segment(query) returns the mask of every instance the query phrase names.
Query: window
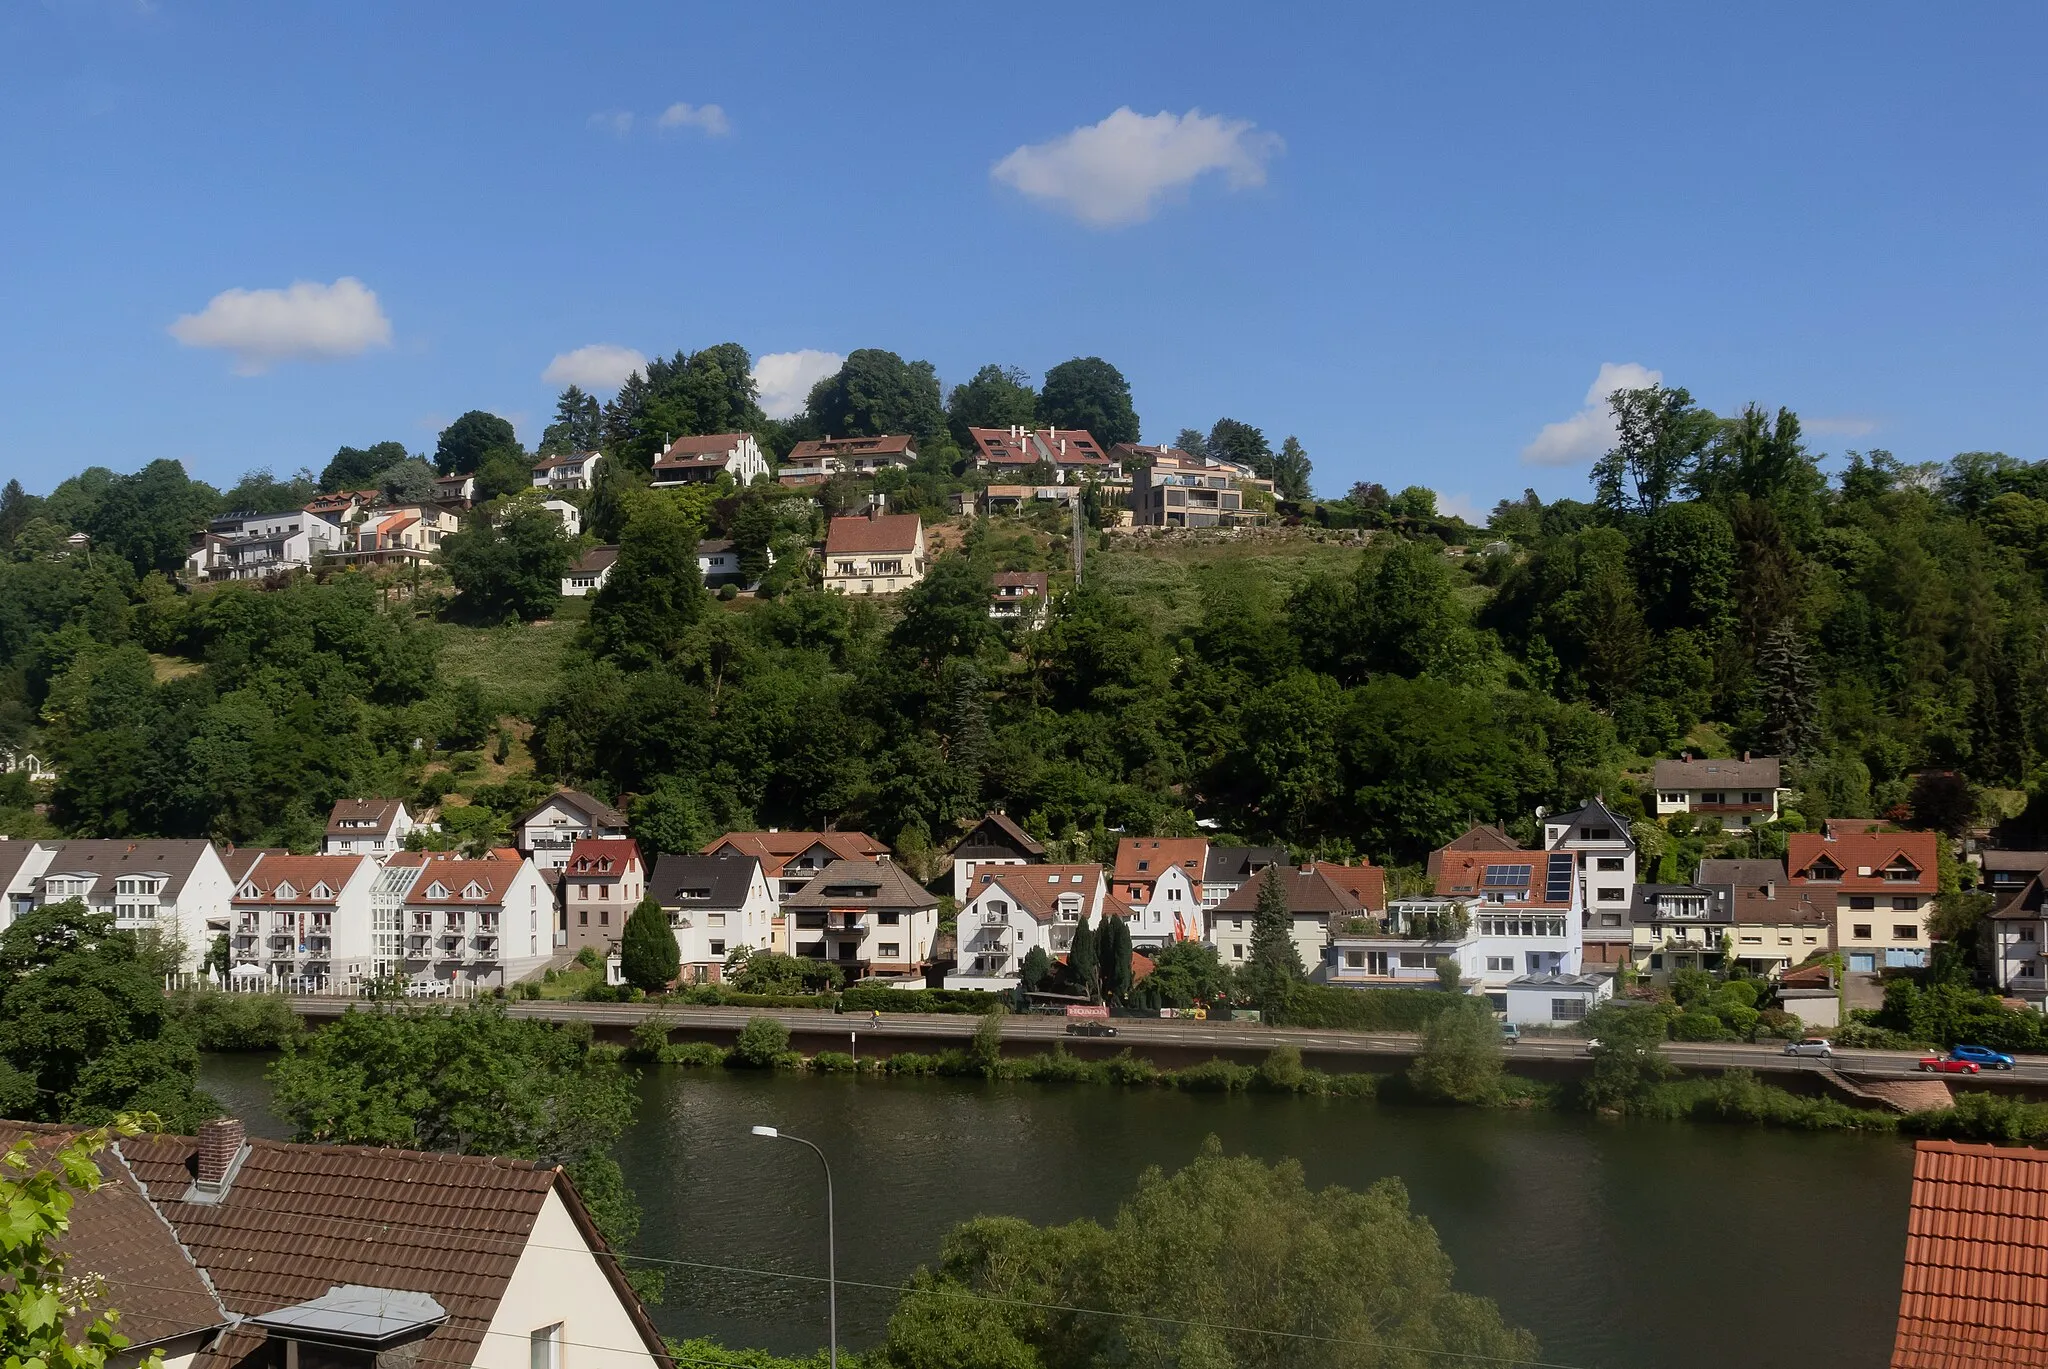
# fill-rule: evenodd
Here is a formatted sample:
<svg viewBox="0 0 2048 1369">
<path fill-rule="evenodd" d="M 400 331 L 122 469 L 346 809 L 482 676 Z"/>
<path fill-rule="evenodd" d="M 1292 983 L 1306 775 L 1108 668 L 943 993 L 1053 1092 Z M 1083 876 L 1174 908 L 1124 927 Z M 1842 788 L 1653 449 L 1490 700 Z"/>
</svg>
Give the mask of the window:
<svg viewBox="0 0 2048 1369">
<path fill-rule="evenodd" d="M 1852 939 L 1867 940 L 1871 938 L 1871 926 L 1867 924 L 1853 924 L 1851 931 Z"/>
<path fill-rule="evenodd" d="M 1624 869 L 1625 863 L 1624 859 L 1620 857 L 1608 857 L 1604 856 L 1597 858 L 1597 869 L 1602 872 L 1619 872 Z"/>
<path fill-rule="evenodd" d="M 1621 915 L 1617 913 L 1602 913 L 1600 917 L 1600 925 L 1604 927 L 1619 927 L 1621 923 Z"/>
<path fill-rule="evenodd" d="M 609 926 L 609 909 L 599 910 L 599 926 Z"/>
<path fill-rule="evenodd" d="M 577 897 L 581 900 L 586 900 L 590 899 L 589 888 L 587 884 L 579 884 Z"/>
<path fill-rule="evenodd" d="M 1613 839 L 1613 833 L 1611 829 L 1603 827 L 1582 827 L 1581 832 L 1581 839 L 1591 841 L 1604 841 Z"/>
<path fill-rule="evenodd" d="M 1486 967 L 1489 972 L 1511 972 L 1515 966 L 1512 956 L 1488 956 L 1486 960 Z"/>
<path fill-rule="evenodd" d="M 599 896 L 600 901 L 609 899 L 609 894 L 610 886 L 601 884 L 599 887 Z"/>
<path fill-rule="evenodd" d="M 1838 882 L 1842 876 L 1840 867 L 1823 855 L 1813 861 L 1805 872 L 1806 878 L 1818 882 Z"/>
<path fill-rule="evenodd" d="M 1874 897 L 1866 896 L 1852 896 L 1849 902 L 1852 910 L 1872 910 L 1876 906 Z"/>
<path fill-rule="evenodd" d="M 1137 864 L 1137 871 L 1144 872 L 1149 869 L 1149 860 L 1140 860 Z"/>
<path fill-rule="evenodd" d="M 1896 911 L 1917 911 L 1919 907 L 1919 898 L 1912 896 L 1894 896 L 1891 901 L 1891 908 Z"/>
<path fill-rule="evenodd" d="M 587 926 L 589 921 L 589 913 L 587 909 L 582 909 L 578 911 L 578 917 L 579 925 L 583 926 Z"/>
<path fill-rule="evenodd" d="M 1598 900 L 1604 902 L 1617 902 L 1624 901 L 1626 897 L 1626 892 L 1624 888 L 1616 887 L 1601 887 L 1598 891 Z"/>
<path fill-rule="evenodd" d="M 901 912 L 885 911 L 878 915 L 879 925 L 890 926 L 900 925 Z"/>
<path fill-rule="evenodd" d="M 1363 969 L 1365 961 L 1365 952 L 1358 950 L 1346 950 L 1345 955 L 1345 967 L 1353 969 Z"/>
<path fill-rule="evenodd" d="M 723 928 L 726 924 L 726 914 L 722 913 L 712 913 L 707 916 L 707 925 L 713 927 L 718 927 Z"/>
<path fill-rule="evenodd" d="M 1723 804 L 1726 800 L 1725 793 L 1720 791 L 1708 791 L 1700 793 L 1700 801 L 1703 805 L 1710 804 Z"/>
<path fill-rule="evenodd" d="M 1743 791 L 1743 802 L 1747 804 L 1762 804 L 1767 801 L 1765 793 L 1761 791 Z"/>
<path fill-rule="evenodd" d="M 1660 954 L 1652 954 L 1649 958 L 1649 968 L 1653 971 L 1664 969 L 1664 957 Z"/>
<path fill-rule="evenodd" d="M 714 939 L 709 942 L 709 954 L 714 957 L 723 957 L 726 951 L 726 941 L 722 939 Z"/>
<path fill-rule="evenodd" d="M 534 1331 L 530 1335 L 530 1369 L 562 1369 L 563 1324 L 557 1323 Z"/>
<path fill-rule="evenodd" d="M 1896 924 L 1893 928 L 1893 939 L 1901 941 L 1917 941 L 1919 934 L 1919 928 L 1913 924 Z"/>
<path fill-rule="evenodd" d="M 1753 935 L 1745 934 L 1739 937 L 1740 944 L 1749 944 L 1754 945 L 1761 944 L 1761 935 Z"/>
<path fill-rule="evenodd" d="M 1244 926 L 1244 922 L 1242 918 L 1235 918 L 1232 923 L 1232 929 L 1242 931 Z"/>
<path fill-rule="evenodd" d="M 1232 944 L 1232 955 L 1233 959 L 1240 960 L 1244 958 L 1243 946 L 1240 944 Z"/>
<path fill-rule="evenodd" d="M 1586 1014 L 1586 1000 L 1577 996 L 1569 998 L 1552 998 L 1551 1003 L 1551 1020 L 1555 1022 L 1571 1022 L 1582 1021 Z"/>
<path fill-rule="evenodd" d="M 879 943 L 878 948 L 878 953 L 881 958 L 888 959 L 895 959 L 900 957 L 900 943 Z"/>
</svg>

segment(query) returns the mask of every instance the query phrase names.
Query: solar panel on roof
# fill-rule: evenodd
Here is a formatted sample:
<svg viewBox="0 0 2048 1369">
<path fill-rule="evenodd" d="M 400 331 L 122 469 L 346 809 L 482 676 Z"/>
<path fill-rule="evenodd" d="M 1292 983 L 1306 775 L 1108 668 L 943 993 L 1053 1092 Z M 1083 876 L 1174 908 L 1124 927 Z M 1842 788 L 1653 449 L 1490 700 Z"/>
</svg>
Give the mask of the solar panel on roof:
<svg viewBox="0 0 2048 1369">
<path fill-rule="evenodd" d="M 1485 867 L 1483 883 L 1490 886 L 1502 886 L 1507 885 L 1526 886 L 1531 880 L 1533 866 L 1526 864 L 1518 865 L 1496 865 Z"/>
<path fill-rule="evenodd" d="M 1573 857 L 1568 853 L 1554 853 L 1549 856 L 1546 884 L 1545 901 L 1553 903 L 1570 902 L 1573 873 Z"/>
</svg>

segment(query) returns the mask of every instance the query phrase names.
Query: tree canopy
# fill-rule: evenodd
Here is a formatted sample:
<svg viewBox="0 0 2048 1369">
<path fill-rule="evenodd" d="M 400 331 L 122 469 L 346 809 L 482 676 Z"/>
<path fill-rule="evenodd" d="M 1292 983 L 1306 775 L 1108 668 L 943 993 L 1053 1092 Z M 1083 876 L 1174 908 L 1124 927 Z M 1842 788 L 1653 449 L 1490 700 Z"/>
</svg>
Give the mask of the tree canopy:
<svg viewBox="0 0 2048 1369">
<path fill-rule="evenodd" d="M 440 433 L 435 454 L 436 471 L 441 475 L 475 473 L 492 456 L 507 453 L 523 455 L 512 424 L 506 419 L 484 411 L 472 410 L 463 414 Z"/>
<path fill-rule="evenodd" d="M 1140 422 L 1133 406 L 1129 383 L 1115 366 L 1099 357 L 1084 357 L 1064 362 L 1047 370 L 1039 398 L 1039 416 L 1048 427 L 1088 430 L 1105 449 L 1119 443 L 1138 443 L 1140 436 Z"/>
</svg>

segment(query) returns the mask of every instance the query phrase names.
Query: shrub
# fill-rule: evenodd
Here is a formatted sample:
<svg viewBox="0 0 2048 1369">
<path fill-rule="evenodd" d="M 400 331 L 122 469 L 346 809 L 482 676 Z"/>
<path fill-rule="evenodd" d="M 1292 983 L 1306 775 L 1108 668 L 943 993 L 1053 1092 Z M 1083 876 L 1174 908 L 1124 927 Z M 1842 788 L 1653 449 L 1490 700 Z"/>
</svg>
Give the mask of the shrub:
<svg viewBox="0 0 2048 1369">
<path fill-rule="evenodd" d="M 1289 1025 L 1334 1029 L 1418 1031 L 1437 1014 L 1456 1006 L 1462 999 L 1434 990 L 1384 989 L 1348 989 L 1310 983 L 1292 985 L 1284 1018 Z"/>
<path fill-rule="evenodd" d="M 843 991 L 838 1002 L 841 1010 L 848 1013 L 878 1011 L 886 1013 L 916 1014 L 947 1013 L 977 1014 L 1006 1009 L 1005 996 L 977 990 L 904 990 L 878 985 L 856 985 Z"/>
<path fill-rule="evenodd" d="M 1848 1048 L 1910 1050 L 1931 1049 L 1928 1043 L 1907 1033 L 1865 1023 L 1853 1021 L 1840 1027 L 1833 1033 L 1832 1038 L 1836 1045 Z"/>
<path fill-rule="evenodd" d="M 757 1016 L 750 1019 L 739 1034 L 726 1062 L 730 1067 L 763 1069 L 777 1067 L 789 1047 L 790 1035 L 788 1028 L 779 1021 L 769 1017 Z"/>
<path fill-rule="evenodd" d="M 1915 1112 L 1899 1122 L 1902 1129 L 1916 1135 L 1977 1142 L 2009 1144 L 2031 1144 L 2048 1136 L 2048 1106 L 1986 1091 L 1971 1090 L 1960 1093 L 1952 1107 Z"/>
<path fill-rule="evenodd" d="M 229 993 L 214 989 L 181 989 L 171 1000 L 172 1013 L 189 1023 L 202 1051 L 240 1051 L 280 1049 L 303 1030 L 301 1021 L 282 996 L 268 993 Z"/>
<path fill-rule="evenodd" d="M 1292 1045 L 1281 1045 L 1272 1050 L 1256 1069 L 1256 1081 L 1259 1088 L 1274 1092 L 1302 1092 L 1307 1075 L 1299 1048 Z"/>
<path fill-rule="evenodd" d="M 995 1011 L 983 1013 L 977 1025 L 968 1053 L 985 1076 L 994 1077 L 1000 1072 L 1002 1062 L 1003 1012 L 998 1006 Z"/>
<path fill-rule="evenodd" d="M 834 1051 L 824 1051 L 811 1058 L 807 1066 L 813 1071 L 821 1073 L 850 1073 L 857 1072 L 859 1065 L 855 1057 L 849 1053 Z"/>
<path fill-rule="evenodd" d="M 1689 1042 L 1706 1042 L 1733 1039 L 1734 1034 L 1715 1013 L 1695 1008 L 1680 1013 L 1670 1024 L 1671 1039 Z"/>
<path fill-rule="evenodd" d="M 628 917 L 622 932 L 620 945 L 621 971 L 627 982 L 641 992 L 654 992 L 667 988 L 680 971 L 680 952 L 678 942 L 658 899 L 649 893 L 640 900 Z"/>
<path fill-rule="evenodd" d="M 708 1042 L 686 1042 L 668 1046 L 663 1053 L 663 1060 L 667 1063 L 686 1068 L 717 1068 L 726 1064 L 730 1051 Z"/>
<path fill-rule="evenodd" d="M 574 963 L 588 970 L 603 970 L 604 961 L 595 948 L 589 945 L 584 945 L 576 954 Z"/>
<path fill-rule="evenodd" d="M 891 1075 L 919 1076 L 937 1074 L 941 1061 L 941 1056 L 912 1052 L 906 1052 L 889 1057 L 884 1069 Z"/>
<path fill-rule="evenodd" d="M 1162 1072 L 1151 1060 L 1134 1056 L 1127 1048 L 1115 1056 L 1101 1063 L 1108 1081 L 1116 1084 L 1130 1086 L 1143 1086 L 1156 1084 L 1160 1081 Z"/>
<path fill-rule="evenodd" d="M 1408 1075 L 1419 1095 L 1435 1101 L 1474 1104 L 1495 1099 L 1505 1067 L 1500 1029 L 1481 1001 L 1466 999 L 1457 1010 L 1440 1013 L 1425 1026 L 1421 1047 Z"/>
<path fill-rule="evenodd" d="M 643 1019 L 633 1028 L 630 1045 L 625 1052 L 627 1059 L 639 1062 L 659 1062 L 667 1057 L 672 1020 L 663 1014 L 654 1014 Z"/>
<path fill-rule="evenodd" d="M 1053 1051 L 1029 1057 L 1016 1063 L 1015 1077 L 1035 1082 L 1061 1083 L 1106 1082 L 1110 1075 L 1103 1062 L 1087 1060 L 1068 1054 L 1062 1045 L 1056 1045 Z"/>
<path fill-rule="evenodd" d="M 1231 1092 L 1242 1091 L 1248 1088 L 1255 1074 L 1253 1068 L 1218 1059 L 1212 1060 L 1173 1072 L 1169 1077 L 1175 1087 L 1189 1092 Z"/>
</svg>

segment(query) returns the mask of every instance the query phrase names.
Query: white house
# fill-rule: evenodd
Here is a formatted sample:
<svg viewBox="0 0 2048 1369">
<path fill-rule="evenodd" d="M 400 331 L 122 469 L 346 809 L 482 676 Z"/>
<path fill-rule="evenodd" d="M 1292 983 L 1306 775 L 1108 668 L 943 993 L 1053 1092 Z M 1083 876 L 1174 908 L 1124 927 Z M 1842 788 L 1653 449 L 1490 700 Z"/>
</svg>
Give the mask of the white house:
<svg viewBox="0 0 2048 1369">
<path fill-rule="evenodd" d="M 597 838 L 623 838 L 627 835 L 625 816 L 613 806 L 581 792 L 563 788 L 513 823 L 515 845 L 542 869 L 560 869 L 566 865 L 576 841 Z"/>
<path fill-rule="evenodd" d="M 575 504 L 565 499 L 554 498 L 543 501 L 543 507 L 556 515 L 561 522 L 566 536 L 573 538 L 579 536 L 582 529 L 582 513 Z"/>
<path fill-rule="evenodd" d="M 328 821 L 323 849 L 325 855 L 349 855 L 367 853 L 383 856 L 404 849 L 406 838 L 418 826 L 400 799 L 360 798 L 337 800 Z"/>
<path fill-rule="evenodd" d="M 344 531 L 336 524 L 302 509 L 284 513 L 263 515 L 240 514 L 213 520 L 198 547 L 187 557 L 186 570 L 192 578 L 206 580 L 258 579 L 287 571 L 308 568 L 316 556 L 345 549 Z"/>
<path fill-rule="evenodd" d="M 1121 916 L 1127 911 L 1110 897 L 1108 882 L 1100 865 L 1062 865 L 1036 863 L 1025 865 L 997 865 L 983 869 L 975 876 L 969 897 L 959 910 L 956 922 L 956 961 L 961 975 L 978 980 L 1017 980 L 1025 958 L 1036 948 L 1055 961 L 1069 952 L 1076 930 L 1097 925 L 1104 916 Z"/>
<path fill-rule="evenodd" d="M 1204 939 L 1203 888 L 1209 845 L 1205 838 L 1124 838 L 1119 841 L 1112 878 L 1112 895 L 1131 910 L 1130 923 L 1134 948 L 1155 948 L 1177 940 Z"/>
<path fill-rule="evenodd" d="M 196 969 L 217 933 L 228 930 L 233 883 L 219 853 L 208 840 L 88 840 L 24 843 L 22 860 L 9 884 L 12 917 L 33 908 L 78 898 L 92 911 L 113 913 L 117 927 L 139 931 L 155 930 L 176 938 L 183 944 L 185 968 Z"/>
<path fill-rule="evenodd" d="M 768 475 L 768 463 L 753 433 L 726 433 L 683 437 L 672 440 L 652 464 L 652 487 L 663 488 L 715 482 L 720 475 L 729 475 L 735 484 L 742 487 Z"/>
<path fill-rule="evenodd" d="M 1595 1005 L 1613 996 L 1613 976 L 1598 974 L 1579 974 L 1556 972 L 1523 975 L 1509 981 L 1504 990 L 1506 1020 L 1521 1025 L 1545 1025 L 1560 1026 L 1582 1021 Z"/>
<path fill-rule="evenodd" d="M 1678 759 L 1658 760 L 1653 769 L 1655 815 L 1662 817 L 1681 812 L 1716 817 L 1727 827 L 1748 827 L 1776 820 L 1780 814 L 1783 788 L 1780 759 L 1773 757 L 1752 758 L 1746 751 L 1739 760 L 1695 758 L 1687 751 Z"/>
<path fill-rule="evenodd" d="M 779 478 L 786 484 L 820 483 L 836 474 L 871 476 L 881 469 L 906 467 L 915 463 L 918 455 L 914 438 L 906 435 L 885 435 L 873 437 L 829 437 L 798 442 L 780 465 Z"/>
<path fill-rule="evenodd" d="M 243 877 L 231 901 L 230 963 L 259 967 L 274 986 L 344 987 L 370 982 L 373 977 L 371 892 L 382 865 L 370 854 L 305 856 L 265 853 Z"/>
<path fill-rule="evenodd" d="M 1000 810 L 992 810 L 957 842 L 950 853 L 953 867 L 953 895 L 957 903 L 964 903 L 973 892 L 978 871 L 1005 866 L 1020 866 L 1044 861 L 1045 847 Z"/>
<path fill-rule="evenodd" d="M 730 583 L 750 590 L 758 587 L 758 580 L 749 584 L 744 578 L 740 568 L 741 554 L 731 539 L 709 539 L 698 542 L 697 559 L 700 574 L 707 587 L 716 588 Z M 775 558 L 771 549 L 766 554 L 767 564 L 773 566 Z"/>
<path fill-rule="evenodd" d="M 403 971 L 413 979 L 502 987 L 540 970 L 553 952 L 553 897 L 533 860 L 448 858 L 436 854 L 424 861 L 402 904 L 404 934 Z"/>
<path fill-rule="evenodd" d="M 597 470 L 603 459 L 601 452 L 585 451 L 546 456 L 536 461 L 531 468 L 531 487 L 553 490 L 581 490 L 591 488 Z"/>
<path fill-rule="evenodd" d="M 752 950 L 772 950 L 779 913 L 778 901 L 757 858 L 726 848 L 715 854 L 663 854 L 657 859 L 648 890 L 662 903 L 679 948 L 682 982 L 721 982 L 726 956 L 743 947 Z"/>
<path fill-rule="evenodd" d="M 1279 881 L 1287 894 L 1291 937 L 1305 969 L 1323 962 L 1333 924 L 1364 916 L 1366 909 L 1360 900 L 1327 870 L 1315 864 L 1301 867 L 1271 864 L 1206 913 L 1206 941 L 1217 948 L 1222 963 L 1237 969 L 1249 961 L 1252 949 L 1252 935 L 1261 889 L 1269 881 Z"/>
<path fill-rule="evenodd" d="M 799 892 L 783 900 L 784 911 L 792 923 L 796 954 L 837 964 L 853 979 L 874 975 L 908 975 L 930 962 L 938 928 L 938 900 L 894 863 L 839 859 L 822 871 Z"/>
<path fill-rule="evenodd" d="M 596 594 L 606 584 L 619 555 L 620 548 L 615 545 L 601 545 L 588 548 L 563 577 L 560 591 L 564 597 L 582 597 Z"/>
<path fill-rule="evenodd" d="M 876 513 L 872 506 L 865 516 L 835 517 L 830 521 L 824 553 L 824 587 L 829 591 L 848 594 L 889 594 L 909 589 L 921 581 L 927 567 L 927 548 L 920 517 L 914 514 L 891 515 Z"/>
</svg>

